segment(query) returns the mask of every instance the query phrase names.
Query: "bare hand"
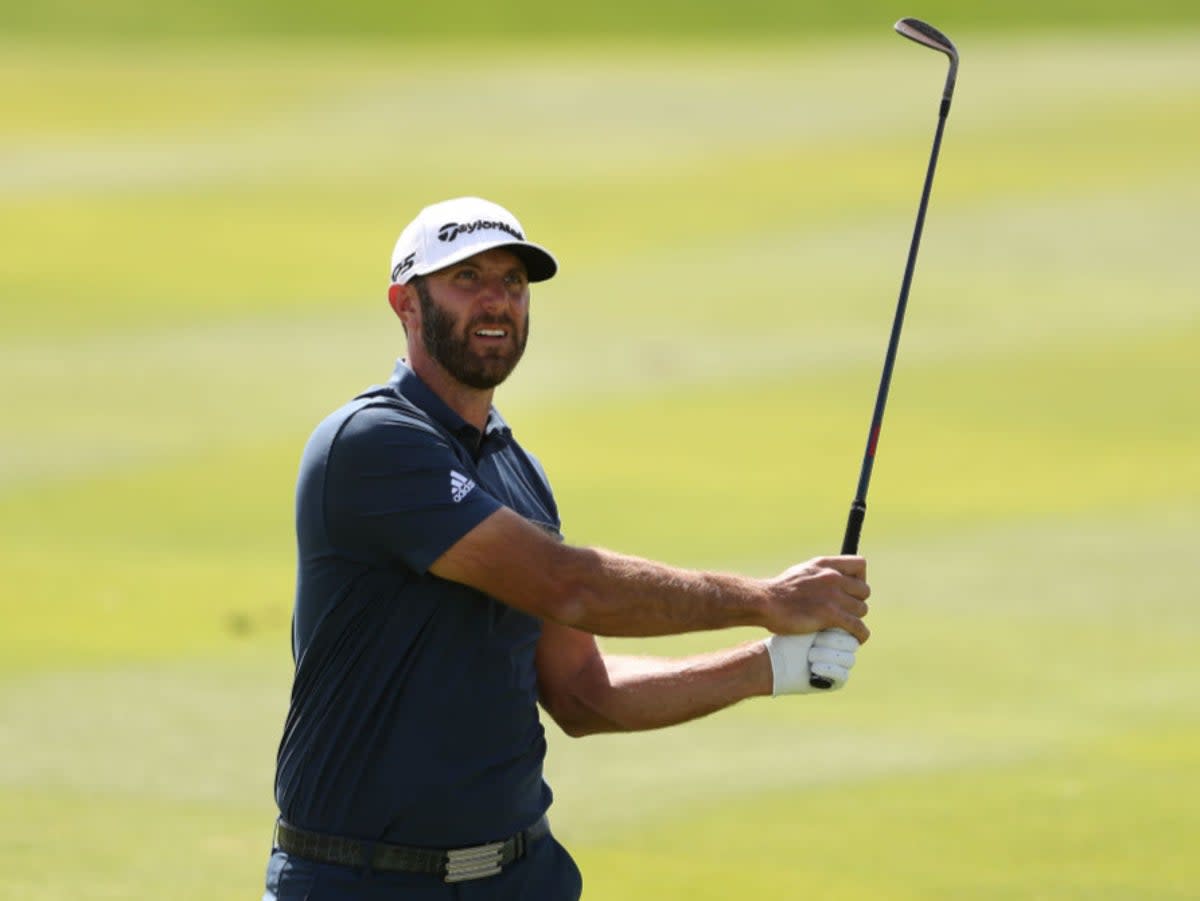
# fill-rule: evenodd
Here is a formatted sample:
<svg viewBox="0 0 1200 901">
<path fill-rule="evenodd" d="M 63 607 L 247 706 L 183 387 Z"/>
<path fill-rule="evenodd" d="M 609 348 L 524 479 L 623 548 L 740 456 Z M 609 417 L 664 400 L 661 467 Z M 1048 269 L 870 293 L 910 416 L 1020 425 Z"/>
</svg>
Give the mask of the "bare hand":
<svg viewBox="0 0 1200 901">
<path fill-rule="evenodd" d="M 775 634 L 806 634 L 830 628 L 840 628 L 854 636 L 861 644 L 869 638 L 870 633 L 863 621 L 869 609 L 866 601 L 871 592 L 866 580 L 866 560 L 857 556 L 833 556 L 817 558 L 791 567 L 766 583 L 771 596 L 764 626 Z"/>
</svg>

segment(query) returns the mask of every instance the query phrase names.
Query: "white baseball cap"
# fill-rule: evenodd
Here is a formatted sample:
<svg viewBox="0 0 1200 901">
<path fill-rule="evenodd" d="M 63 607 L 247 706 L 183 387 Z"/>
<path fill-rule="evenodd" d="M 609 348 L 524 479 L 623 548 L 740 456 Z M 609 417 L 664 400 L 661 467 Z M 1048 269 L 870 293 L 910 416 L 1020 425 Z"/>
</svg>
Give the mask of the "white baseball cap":
<svg viewBox="0 0 1200 901">
<path fill-rule="evenodd" d="M 519 221 L 503 207 L 478 197 L 459 197 L 425 207 L 400 235 L 391 258 L 391 282 L 404 285 L 415 276 L 423 276 L 487 250 L 502 247 L 516 253 L 525 263 L 529 280 L 535 282 L 550 279 L 557 271 L 557 261 L 545 248 L 527 241 Z"/>
</svg>

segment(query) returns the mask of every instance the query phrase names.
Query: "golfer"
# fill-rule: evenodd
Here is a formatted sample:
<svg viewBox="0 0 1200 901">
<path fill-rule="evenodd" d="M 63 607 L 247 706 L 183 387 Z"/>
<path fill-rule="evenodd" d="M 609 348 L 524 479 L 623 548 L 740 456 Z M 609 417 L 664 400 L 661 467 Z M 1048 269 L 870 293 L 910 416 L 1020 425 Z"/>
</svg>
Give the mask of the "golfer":
<svg viewBox="0 0 1200 901">
<path fill-rule="evenodd" d="M 549 828 L 551 794 L 542 774 L 546 747 L 539 706 L 569 735 L 661 728 L 703 716 L 750 697 L 809 692 L 813 673 L 841 688 L 867 636 L 865 561 L 853 556 L 814 558 L 769 579 L 688 570 L 563 541 L 558 508 L 540 463 L 520 446 L 493 403 L 493 393 L 519 363 L 529 334 L 530 283 L 551 279 L 559 266 L 549 251 L 530 241 L 512 213 L 481 198 L 463 197 L 428 206 L 401 233 L 393 255 L 388 302 L 406 332 L 407 352 L 386 385 L 369 389 L 318 425 L 302 455 L 296 498 L 298 573 L 293 624 L 294 685 L 277 761 L 276 798 L 279 810 L 263 899 L 576 899 L 582 894 L 582 875 Z M 767 638 L 683 659 L 618 656 L 601 652 L 594 636 L 656 636 L 736 626 L 759 626 Z"/>
</svg>

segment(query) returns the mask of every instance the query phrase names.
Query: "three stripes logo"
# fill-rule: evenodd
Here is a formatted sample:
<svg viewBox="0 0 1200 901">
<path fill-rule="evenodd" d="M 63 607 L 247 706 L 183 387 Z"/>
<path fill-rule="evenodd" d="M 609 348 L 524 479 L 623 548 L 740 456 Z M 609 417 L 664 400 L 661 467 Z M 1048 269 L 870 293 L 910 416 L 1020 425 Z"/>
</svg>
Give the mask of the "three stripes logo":
<svg viewBox="0 0 1200 901">
<path fill-rule="evenodd" d="M 452 498 L 455 503 L 459 503 L 476 487 L 476 483 L 465 475 L 459 472 L 452 470 L 450 473 L 450 485 Z"/>
</svg>

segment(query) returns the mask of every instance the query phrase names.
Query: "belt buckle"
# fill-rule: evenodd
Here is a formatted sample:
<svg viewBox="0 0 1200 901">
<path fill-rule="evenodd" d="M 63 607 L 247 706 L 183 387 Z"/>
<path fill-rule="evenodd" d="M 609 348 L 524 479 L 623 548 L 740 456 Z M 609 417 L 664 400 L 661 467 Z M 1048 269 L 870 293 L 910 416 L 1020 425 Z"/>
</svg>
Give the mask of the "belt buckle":
<svg viewBox="0 0 1200 901">
<path fill-rule="evenodd" d="M 447 851 L 445 883 L 453 883 L 477 879 L 495 875 L 501 872 L 504 847 L 506 843 L 501 841 L 481 845 Z"/>
</svg>

